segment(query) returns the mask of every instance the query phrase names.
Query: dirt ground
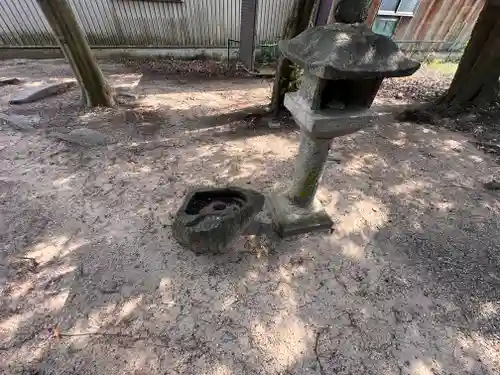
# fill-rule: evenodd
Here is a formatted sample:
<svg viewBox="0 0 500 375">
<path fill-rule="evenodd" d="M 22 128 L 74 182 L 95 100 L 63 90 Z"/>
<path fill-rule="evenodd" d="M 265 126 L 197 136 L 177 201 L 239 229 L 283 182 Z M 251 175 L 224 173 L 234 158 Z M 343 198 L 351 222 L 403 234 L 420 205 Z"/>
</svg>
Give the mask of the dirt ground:
<svg viewBox="0 0 500 375">
<path fill-rule="evenodd" d="M 379 124 L 350 136 L 336 139 L 318 195 L 336 223 L 332 234 L 311 234 L 280 241 L 265 229 L 270 220 L 266 209 L 259 215 L 262 231 L 238 239 L 227 255 L 197 256 L 177 244 L 170 233 L 173 216 L 189 186 L 235 184 L 268 192 L 290 182 L 299 134 L 293 126 L 271 129 L 246 120 L 238 110 L 269 103 L 270 82 L 250 78 L 165 76 L 128 66 L 105 64 L 101 65 L 112 83 L 140 95 L 118 109 L 86 111 L 78 108 L 79 89 L 32 104 L 8 106 L 8 99 L 20 86 L 0 87 L 2 112 L 41 117 L 32 130 L 19 131 L 4 123 L 0 130 L 0 372 L 4 374 L 56 375 L 155 374 L 211 375 L 315 375 L 346 374 L 423 375 L 500 375 L 500 206 L 497 192 L 482 185 L 499 174 L 499 166 L 462 134 L 431 126 L 406 123 Z M 0 76 L 19 76 L 28 86 L 48 77 L 72 77 L 68 67 L 60 61 L 2 61 Z M 80 127 L 95 129 L 113 139 L 107 146 L 83 147 L 54 138 L 54 131 L 63 134 Z M 406 94 L 405 84 L 420 81 L 416 77 L 402 85 L 389 81 L 377 100 L 399 102 L 418 100 L 422 94 Z M 439 82 L 425 69 L 418 75 L 429 82 Z"/>
</svg>

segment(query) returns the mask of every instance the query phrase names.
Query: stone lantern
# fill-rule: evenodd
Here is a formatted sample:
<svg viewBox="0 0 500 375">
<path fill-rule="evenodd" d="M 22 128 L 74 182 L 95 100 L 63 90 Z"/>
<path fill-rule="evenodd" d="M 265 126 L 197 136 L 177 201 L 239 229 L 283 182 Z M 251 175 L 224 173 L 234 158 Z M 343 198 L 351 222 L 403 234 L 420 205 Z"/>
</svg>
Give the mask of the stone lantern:
<svg viewBox="0 0 500 375">
<path fill-rule="evenodd" d="M 301 137 L 299 151 L 296 161 L 293 183 L 286 191 L 269 195 L 268 203 L 273 217 L 273 226 L 281 237 L 312 231 L 331 228 L 333 222 L 315 196 L 324 168 L 332 139 L 358 131 L 392 112 L 389 108 L 371 106 L 384 78 L 412 75 L 421 64 L 405 57 L 391 39 L 374 33 L 362 24 L 353 25 L 337 23 L 329 25 L 310 28 L 291 40 L 281 42 L 279 46 L 282 54 L 305 70 L 298 91 L 286 94 L 284 103 L 301 129 Z"/>
</svg>

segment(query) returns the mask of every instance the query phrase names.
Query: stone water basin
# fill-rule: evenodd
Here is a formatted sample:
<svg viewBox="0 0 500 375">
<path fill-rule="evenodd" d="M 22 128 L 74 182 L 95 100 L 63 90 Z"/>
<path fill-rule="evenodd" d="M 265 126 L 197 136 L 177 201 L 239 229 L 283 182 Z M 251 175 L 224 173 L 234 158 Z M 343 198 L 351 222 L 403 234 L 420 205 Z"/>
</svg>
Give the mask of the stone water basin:
<svg viewBox="0 0 500 375">
<path fill-rule="evenodd" d="M 264 196 L 256 191 L 236 187 L 216 188 L 204 187 L 191 190 L 186 196 L 176 215 L 173 226 L 173 234 L 177 241 L 197 254 L 210 253 L 221 253 L 225 251 L 229 244 L 249 226 L 264 204 Z"/>
</svg>

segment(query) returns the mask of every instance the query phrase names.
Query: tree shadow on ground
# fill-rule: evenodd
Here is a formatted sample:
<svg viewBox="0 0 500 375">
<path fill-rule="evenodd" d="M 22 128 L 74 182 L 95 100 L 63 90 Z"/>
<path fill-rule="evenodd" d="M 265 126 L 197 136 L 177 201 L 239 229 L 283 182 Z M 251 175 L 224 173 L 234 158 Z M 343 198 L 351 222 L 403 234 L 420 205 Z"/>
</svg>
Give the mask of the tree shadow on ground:
<svg viewBox="0 0 500 375">
<path fill-rule="evenodd" d="M 216 80 L 205 82 L 178 83 L 152 80 L 143 83 L 140 74 L 132 73 L 109 74 L 110 83 L 119 89 L 119 97 L 121 104 L 116 108 L 82 108 L 79 103 L 80 91 L 76 88 L 61 95 L 50 97 L 38 102 L 15 106 L 11 106 L 4 112 L 10 114 L 36 117 L 40 119 L 34 129 L 48 133 L 55 132 L 67 133 L 78 128 L 88 128 L 99 131 L 113 138 L 118 142 L 153 140 L 161 138 L 172 138 L 185 136 L 186 131 L 202 131 L 207 128 L 220 127 L 220 131 L 234 133 L 235 129 L 249 130 L 270 129 L 265 121 L 261 121 L 265 107 L 268 103 L 269 84 L 259 80 Z M 284 118 L 282 126 L 285 130 L 293 126 L 292 120 Z M 16 88 L 3 88 L 5 97 Z"/>
<path fill-rule="evenodd" d="M 227 139 L 221 142 L 216 128 L 191 138 L 189 143 L 172 140 L 146 146 L 128 144 L 54 155 L 60 145 L 40 136 L 36 143 L 26 143 L 14 133 L 10 134 L 18 149 L 3 150 L 9 177 L 0 181 L 3 224 L 1 243 L 8 250 L 3 275 L 0 361 L 6 374 L 101 374 L 108 373 L 201 374 L 445 374 L 494 374 L 498 365 L 499 253 L 496 238 L 500 221 L 497 196 L 482 189 L 482 182 L 497 170 L 488 159 L 456 134 L 415 125 L 397 123 L 334 140 L 333 149 L 337 156 L 328 164 L 318 196 L 337 223 L 332 234 L 311 234 L 280 241 L 264 232 L 239 238 L 226 256 L 196 256 L 173 241 L 169 224 L 189 185 L 245 185 L 265 192 L 290 182 L 299 135 L 292 133 Z M 37 158 L 15 159 L 29 148 Z M 265 225 L 270 220 L 265 210 L 258 218 Z M 19 256 L 37 259 L 35 270 L 31 261 Z"/>
</svg>

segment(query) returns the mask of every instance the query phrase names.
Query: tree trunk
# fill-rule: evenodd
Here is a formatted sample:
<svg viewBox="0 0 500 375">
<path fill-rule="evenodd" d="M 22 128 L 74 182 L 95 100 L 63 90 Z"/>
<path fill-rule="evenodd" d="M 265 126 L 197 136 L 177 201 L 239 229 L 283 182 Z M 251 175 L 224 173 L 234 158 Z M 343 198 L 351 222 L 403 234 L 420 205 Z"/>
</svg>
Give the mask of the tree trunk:
<svg viewBox="0 0 500 375">
<path fill-rule="evenodd" d="M 480 15 L 472 32 L 470 40 L 465 50 L 453 80 L 447 93 L 438 104 L 449 107 L 464 107 L 472 105 L 479 106 L 486 106 L 498 98 L 499 88 L 500 64 L 500 2 L 490 0 L 484 7 Z"/>
<path fill-rule="evenodd" d="M 39 5 L 52 29 L 65 56 L 69 62 L 82 90 L 82 98 L 85 104 L 89 106 L 105 106 L 109 107 L 114 105 L 114 101 L 112 89 L 107 83 L 101 71 L 93 54 L 83 31 L 78 24 L 71 8 L 66 0 L 37 0 Z"/>
<path fill-rule="evenodd" d="M 273 116 L 278 116 L 283 106 L 284 98 L 285 94 L 288 90 L 291 80 L 291 74 L 293 70 L 293 65 L 290 60 L 282 56 L 279 59 L 274 81 L 271 102 L 271 112 Z M 292 14 L 288 20 L 282 37 L 283 40 L 288 40 L 298 35 L 308 27 L 315 2 L 315 0 L 297 0 Z"/>
</svg>

